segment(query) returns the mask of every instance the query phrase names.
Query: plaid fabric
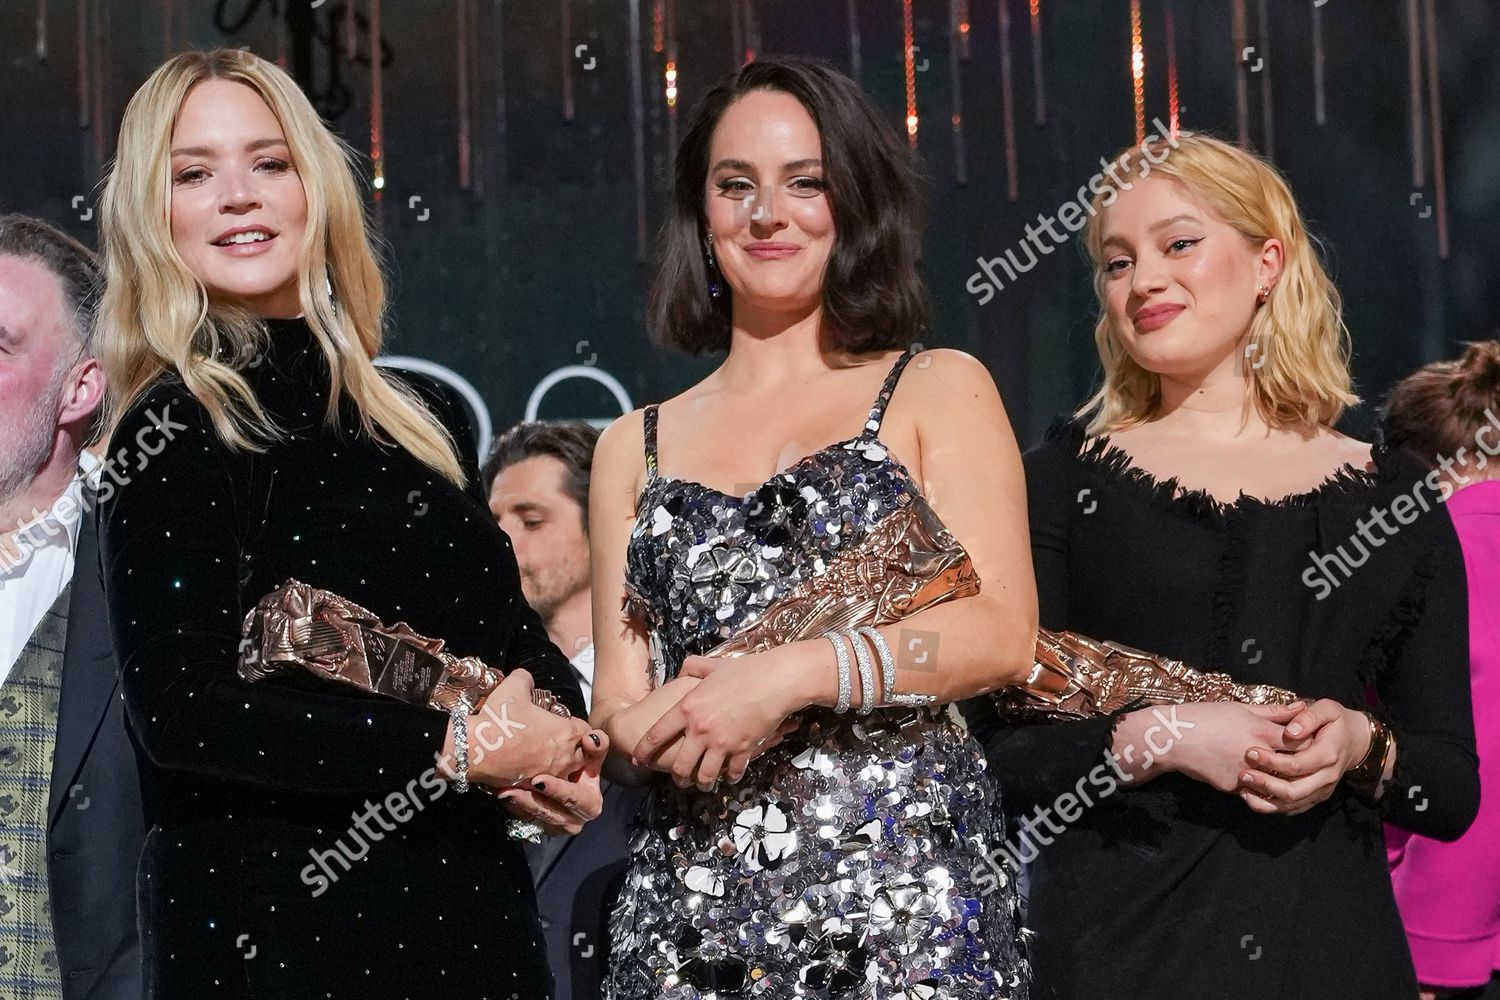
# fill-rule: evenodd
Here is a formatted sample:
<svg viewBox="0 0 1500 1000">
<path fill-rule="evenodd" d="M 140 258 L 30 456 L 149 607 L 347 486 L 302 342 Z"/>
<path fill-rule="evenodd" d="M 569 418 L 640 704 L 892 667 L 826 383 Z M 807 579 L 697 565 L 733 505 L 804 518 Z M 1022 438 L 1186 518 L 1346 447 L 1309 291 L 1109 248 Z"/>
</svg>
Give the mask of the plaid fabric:
<svg viewBox="0 0 1500 1000">
<path fill-rule="evenodd" d="M 0 1000 L 61 1000 L 61 978 L 53 931 L 47 872 L 47 830 L 50 781 L 55 745 L 70 590 L 68 586 L 41 620 L 0 690 Z"/>
</svg>

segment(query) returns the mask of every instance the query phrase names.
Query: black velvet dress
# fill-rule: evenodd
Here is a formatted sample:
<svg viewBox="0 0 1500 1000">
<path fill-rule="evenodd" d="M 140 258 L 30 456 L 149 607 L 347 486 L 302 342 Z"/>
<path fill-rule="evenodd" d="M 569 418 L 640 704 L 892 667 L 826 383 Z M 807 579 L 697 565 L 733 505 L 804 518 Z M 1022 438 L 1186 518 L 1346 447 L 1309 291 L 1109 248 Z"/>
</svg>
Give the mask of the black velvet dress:
<svg viewBox="0 0 1500 1000">
<path fill-rule="evenodd" d="M 242 370 L 286 437 L 259 454 L 222 445 L 203 410 L 175 375 L 164 376 L 133 404 L 112 436 L 109 453 L 126 455 L 121 484 L 102 512 L 105 572 L 128 716 L 151 767 L 150 832 L 138 879 L 147 979 L 156 998 L 543 998 L 552 991 L 528 867 L 519 846 L 506 836 L 504 807 L 480 791 L 459 795 L 432 773 L 448 721 L 442 713 L 295 676 L 248 683 L 235 672 L 243 614 L 289 576 L 346 596 L 390 622 L 405 621 L 420 633 L 445 639 L 450 650 L 508 668 L 525 667 L 580 715 L 584 704 L 573 672 L 523 598 L 513 549 L 474 489 L 464 492 L 400 448 L 381 444 L 360 432 L 352 405 L 344 399 L 338 431 L 325 424 L 326 363 L 302 321 L 271 322 L 271 346 L 259 363 Z M 431 394 L 445 425 L 468 429 Z M 460 454 L 473 454 L 472 440 L 459 440 Z"/>
<path fill-rule="evenodd" d="M 1035 998 L 1074 1000 L 1358 998 L 1362 1000 L 1411 1000 L 1418 992 L 1387 870 L 1381 819 L 1428 836 L 1453 840 L 1473 821 L 1479 793 L 1468 677 L 1466 584 L 1461 552 L 1446 509 L 1407 507 L 1422 472 L 1400 456 L 1376 449 L 1374 472 L 1343 471 L 1313 491 L 1270 504 L 1247 498 L 1230 505 L 1150 478 L 1105 439 L 1086 446 L 1082 427 L 1063 423 L 1025 459 L 1041 624 L 1166 654 L 1249 683 L 1269 683 L 1359 708 L 1371 689 L 1398 742 L 1397 770 L 1377 812 L 1340 787 L 1331 799 L 1297 816 L 1256 815 L 1239 799 L 1174 771 L 1137 788 L 1121 788 L 1105 758 L 1115 720 L 1107 718 L 1049 724 L 1003 726 L 982 698 L 962 706 L 1003 790 L 1009 819 L 1037 831 L 1030 846 L 1011 840 L 1012 855 L 1034 863 L 1027 926 L 1031 939 Z M 1338 585 L 1317 586 L 1311 553 L 1358 555 L 1362 544 L 1368 556 L 1347 575 L 1325 561 Z M 1371 530 L 1376 546 L 1357 532 L 1379 508 L 1396 535 Z M 1173 731 L 1164 726 L 1139 753 L 1169 752 Z"/>
</svg>

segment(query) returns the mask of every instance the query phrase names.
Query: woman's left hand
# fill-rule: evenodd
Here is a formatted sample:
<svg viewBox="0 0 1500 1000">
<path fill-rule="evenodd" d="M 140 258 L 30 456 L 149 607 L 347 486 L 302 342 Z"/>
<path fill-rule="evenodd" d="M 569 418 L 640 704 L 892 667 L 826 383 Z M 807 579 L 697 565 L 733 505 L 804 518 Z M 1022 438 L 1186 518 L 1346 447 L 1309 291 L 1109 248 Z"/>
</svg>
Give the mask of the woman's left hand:
<svg viewBox="0 0 1500 1000">
<path fill-rule="evenodd" d="M 551 835 L 571 835 L 579 833 L 585 823 L 597 817 L 602 810 L 601 768 L 608 752 L 608 742 L 603 740 L 599 746 L 587 746 L 583 767 L 575 774 L 568 777 L 537 775 L 532 780 L 530 788 L 517 786 L 499 790 L 498 795 L 510 814 L 520 819 L 539 824 Z"/>
<path fill-rule="evenodd" d="M 703 680 L 651 726 L 632 752 L 633 762 L 650 763 L 661 749 L 680 735 L 671 770 L 674 782 L 684 789 L 695 783 L 700 790 L 709 791 L 722 776 L 735 783 L 742 777 L 750 759 L 780 737 L 783 723 L 805 704 L 797 703 L 791 678 L 796 675 L 795 643 L 756 654 L 717 660 L 694 655 L 685 659 L 680 673 Z"/>
<path fill-rule="evenodd" d="M 1286 725 L 1283 738 L 1290 750 L 1278 752 L 1265 747 L 1252 747 L 1246 752 L 1247 768 L 1241 773 L 1241 796 L 1252 811 L 1269 814 L 1297 815 L 1329 798 L 1346 772 L 1363 758 L 1369 748 L 1370 730 L 1365 714 L 1345 707 L 1332 699 L 1320 699 L 1312 703 Z"/>
</svg>

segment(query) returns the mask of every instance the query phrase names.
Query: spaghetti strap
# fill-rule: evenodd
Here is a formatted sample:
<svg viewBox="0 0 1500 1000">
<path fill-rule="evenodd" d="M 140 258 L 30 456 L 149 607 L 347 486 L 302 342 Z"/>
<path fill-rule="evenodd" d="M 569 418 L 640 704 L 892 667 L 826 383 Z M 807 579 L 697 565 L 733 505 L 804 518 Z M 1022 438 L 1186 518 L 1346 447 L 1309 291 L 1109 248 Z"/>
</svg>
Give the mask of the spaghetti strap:
<svg viewBox="0 0 1500 1000">
<path fill-rule="evenodd" d="M 648 473 L 648 481 L 654 481 L 658 476 L 657 449 L 657 434 L 658 404 L 650 404 L 645 407 L 643 415 L 645 462 Z"/>
<path fill-rule="evenodd" d="M 884 383 L 880 392 L 871 408 L 864 428 L 863 437 L 873 438 L 878 435 L 885 410 L 889 402 L 898 381 L 907 364 L 916 353 L 922 349 L 919 345 L 912 345 L 896 360 Z"/>
</svg>

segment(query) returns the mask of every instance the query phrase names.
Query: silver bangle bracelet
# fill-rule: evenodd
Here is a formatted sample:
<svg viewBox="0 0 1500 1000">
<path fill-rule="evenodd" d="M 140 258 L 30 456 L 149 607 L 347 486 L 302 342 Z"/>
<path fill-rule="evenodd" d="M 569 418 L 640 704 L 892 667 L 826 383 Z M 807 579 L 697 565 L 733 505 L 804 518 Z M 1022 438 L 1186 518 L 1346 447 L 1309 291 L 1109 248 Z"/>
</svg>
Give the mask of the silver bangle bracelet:
<svg viewBox="0 0 1500 1000">
<path fill-rule="evenodd" d="M 874 647 L 880 661 L 882 678 L 881 703 L 889 703 L 894 694 L 895 682 L 895 661 L 891 650 L 884 636 L 872 626 L 863 626 L 857 629 L 859 634 L 868 638 Z"/>
<path fill-rule="evenodd" d="M 862 686 L 862 699 L 858 711 L 858 715 L 868 715 L 875 708 L 878 698 L 873 658 L 867 645 L 858 632 L 851 628 L 843 632 L 853 644 Z"/>
<path fill-rule="evenodd" d="M 840 632 L 832 631 L 824 634 L 834 647 L 838 665 L 838 688 L 837 701 L 833 711 L 838 714 L 844 714 L 849 710 L 852 697 L 852 682 L 848 649 L 845 643 L 845 638 Z"/>
<path fill-rule="evenodd" d="M 450 709 L 450 718 L 452 722 L 454 750 L 454 789 L 460 793 L 465 793 L 469 790 L 468 771 L 469 764 L 467 719 L 469 707 L 465 699 L 461 698 Z"/>
</svg>

